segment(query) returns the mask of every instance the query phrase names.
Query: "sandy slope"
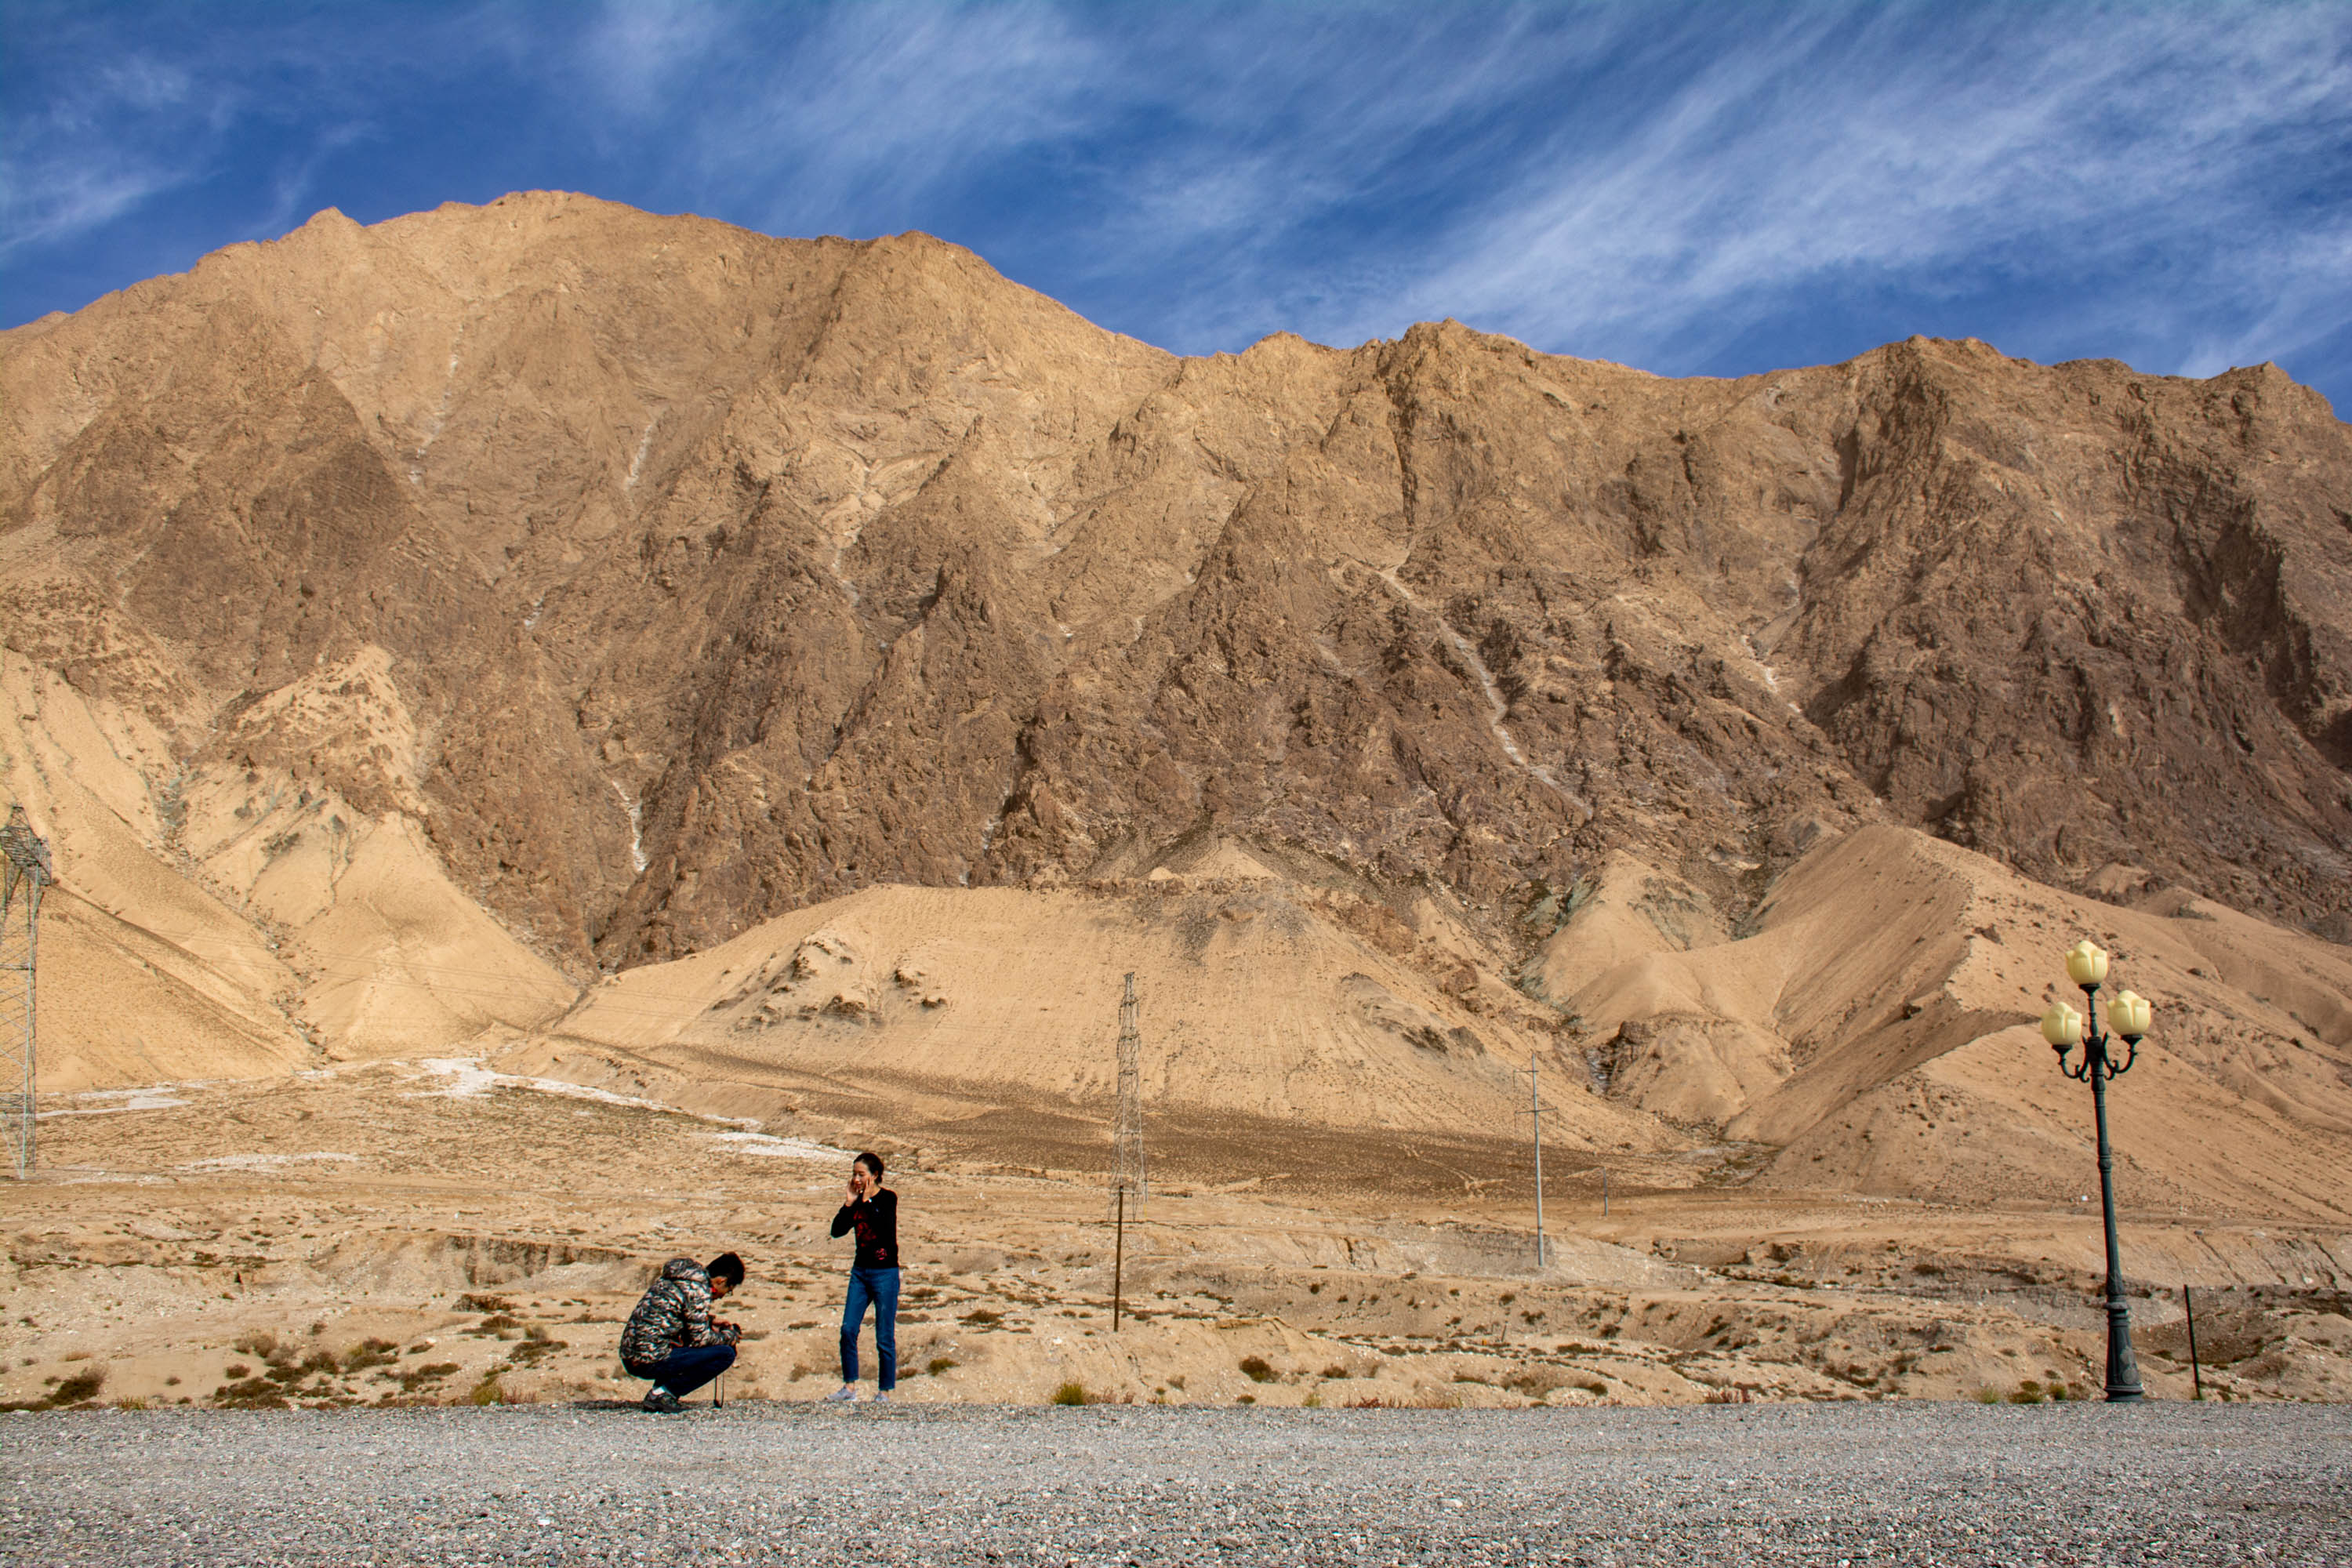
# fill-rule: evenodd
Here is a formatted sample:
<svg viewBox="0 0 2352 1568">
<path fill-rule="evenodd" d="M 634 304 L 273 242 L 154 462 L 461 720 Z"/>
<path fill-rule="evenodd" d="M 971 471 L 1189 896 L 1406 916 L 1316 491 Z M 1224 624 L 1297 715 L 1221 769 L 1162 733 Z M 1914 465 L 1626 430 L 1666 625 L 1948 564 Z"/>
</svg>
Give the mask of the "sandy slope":
<svg viewBox="0 0 2352 1568">
<path fill-rule="evenodd" d="M 315 1059 L 446 1049 L 494 1026 L 545 1022 L 573 1000 L 577 989 L 454 886 L 412 813 L 395 807 L 370 816 L 336 793 L 236 745 L 174 762 L 169 739 L 138 705 L 79 690 L 58 672 L 0 650 L 0 804 L 21 803 L 51 844 L 60 882 L 42 930 L 40 1079 L 44 1091 L 280 1073 Z M 362 659 L 355 668 L 330 668 L 248 711 L 232 742 L 300 711 L 310 689 L 367 693 L 382 665 Z M 323 734 L 295 735 L 285 746 L 383 752 L 388 721 L 371 727 L 331 713 Z"/>
<path fill-rule="evenodd" d="M 2175 889 L 2122 906 L 2042 889 L 1984 858 L 1906 828 L 1823 831 L 1733 931 L 1701 889 L 1620 852 L 1568 896 L 1556 931 L 1518 963 L 1433 889 L 1394 892 L 1277 847 L 1210 834 L 1080 888 L 876 888 L 763 923 L 703 953 L 604 977 L 583 994 L 449 880 L 426 837 L 409 718 L 380 654 L 362 653 L 245 708 L 232 731 L 157 781 L 167 743 L 139 711 L 14 657 L 5 665 L 7 784 L 55 840 L 62 883 L 47 931 L 42 1086 L 50 1091 L 274 1074 L 319 1059 L 492 1052 L 508 1068 L 759 1120 L 808 1113 L 1000 1163 L 1091 1169 L 1108 1140 L 1116 987 L 1132 971 L 1146 1003 L 1145 1098 L 1153 1116 L 1211 1141 L 1292 1142 L 1297 1166 L 1367 1179 L 1350 1129 L 1486 1138 L 1521 1126 L 1530 1064 L 1544 1073 L 1548 1136 L 1564 1170 L 1640 1163 L 1657 1183 L 1738 1182 L 1964 1201 L 2077 1199 L 2086 1182 L 2084 1090 L 2063 1079 L 2026 1025 L 2053 994 L 2060 950 L 2085 932 L 2115 950 L 2116 978 L 2158 1001 L 2156 1034 L 2112 1099 L 2123 1179 L 2138 1202 L 2322 1219 L 2352 1213 L 2352 963 L 2341 947 L 2273 927 Z M 316 776 L 338 750 L 341 776 L 377 778 L 382 808 L 371 816 Z"/>
<path fill-rule="evenodd" d="M 2131 1183 L 2150 1200 L 2195 1204 L 2219 1195 L 2253 1209 L 2337 1216 L 2352 1211 L 2352 954 L 2176 891 L 2130 910 L 2040 888 L 1984 858 L 1907 830 L 1874 826 L 1817 847 L 1769 891 L 1740 940 L 1727 940 L 1696 890 L 1626 859 L 1613 862 L 1591 897 L 1530 964 L 1530 977 L 1599 1037 L 1614 1091 L 1669 1117 L 1720 1124 L 1727 1136 L 1779 1149 L 1761 1181 L 1969 1201 L 2028 1194 L 2053 1199 L 2082 1188 L 2085 1089 L 2063 1080 L 2029 1021 L 2066 986 L 2057 954 L 2078 935 L 2091 935 L 2116 954 L 2109 991 L 2128 985 L 2158 1001 L 2154 1032 L 2134 1072 L 2113 1089 L 2116 1138 Z"/>
<path fill-rule="evenodd" d="M 1550 1267 L 1533 1268 L 1529 1172 L 1507 1140 L 1460 1141 L 1451 1151 L 1482 1183 L 1421 1180 L 1403 1152 L 1428 1134 L 1355 1133 L 1394 1167 L 1389 1180 L 1315 1190 L 1266 1162 L 1292 1152 L 1260 1141 L 1238 1168 L 1213 1144 L 1165 1141 L 1166 1179 L 1124 1237 L 1124 1324 L 1110 1331 L 1113 1245 L 1099 1180 L 971 1170 L 962 1161 L 893 1160 L 908 1274 L 900 1330 L 905 1399 L 1042 1401 L 1074 1382 L 1090 1397 L 1194 1404 L 1650 1405 L 1729 1399 L 2032 1398 L 2095 1388 L 2103 1323 L 2090 1299 L 2100 1252 L 2098 1223 L 2071 1205 L 1930 1204 L 1749 1190 L 1619 1188 L 1604 1219 L 1588 1184 L 1553 1186 Z M 812 1399 L 830 1390 L 845 1246 L 826 1236 L 855 1126 L 783 1135 L 456 1063 L 378 1061 L 252 1083 L 64 1099 L 43 1126 L 51 1161 L 39 1182 L 12 1190 L 0 1229 L 0 1402 L 87 1398 L 241 1405 L 630 1399 L 640 1390 L 613 1361 L 620 1322 L 662 1258 L 740 1249 L 752 1279 L 728 1310 L 751 1331 L 730 1398 Z M 2158 1398 L 2189 1392 L 2179 1285 L 2196 1287 L 2209 1394 L 2251 1399 L 2352 1397 L 2351 1239 L 2344 1229 L 2126 1211 L 2126 1247 L 2146 1380 Z"/>
<path fill-rule="evenodd" d="M 1264 878 L 1196 884 L 1176 878 L 1103 892 L 876 889 L 764 924 L 705 954 L 609 978 L 559 1024 L 546 1047 L 579 1066 L 582 1047 L 604 1047 L 707 1078 L 903 1088 L 929 1098 L 1055 1101 L 1099 1110 L 1112 1091 L 1104 988 L 1131 971 L 1147 1005 L 1146 1099 L 1171 1114 L 1237 1116 L 1313 1125 L 1486 1130 L 1510 1116 L 1526 1087 L 1514 1070 L 1555 1044 L 1550 1015 L 1507 993 L 1449 994 L 1435 977 L 1349 928 L 1341 901 Z M 1663 1131 L 1647 1120 L 1587 1096 L 1575 1101 L 1577 1141 L 1659 1144 Z"/>
</svg>

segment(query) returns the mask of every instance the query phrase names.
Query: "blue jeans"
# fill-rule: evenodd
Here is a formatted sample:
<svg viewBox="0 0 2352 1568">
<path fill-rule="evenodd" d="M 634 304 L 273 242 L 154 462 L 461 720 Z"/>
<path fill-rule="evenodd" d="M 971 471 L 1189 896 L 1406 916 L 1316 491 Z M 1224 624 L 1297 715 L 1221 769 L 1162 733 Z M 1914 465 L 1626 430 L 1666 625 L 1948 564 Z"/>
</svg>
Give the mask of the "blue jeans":
<svg viewBox="0 0 2352 1568">
<path fill-rule="evenodd" d="M 897 1369 L 895 1322 L 900 1283 L 899 1268 L 852 1268 L 841 1331 L 841 1360 L 844 1384 L 854 1384 L 858 1377 L 857 1343 L 860 1326 L 869 1300 L 874 1308 L 880 1390 L 887 1393 L 895 1388 Z"/>
<path fill-rule="evenodd" d="M 655 1384 L 678 1396 L 688 1394 L 718 1377 L 736 1361 L 738 1352 L 733 1345 L 719 1344 L 675 1350 L 663 1360 L 652 1365 L 630 1368 L 634 1375 L 650 1378 Z"/>
</svg>

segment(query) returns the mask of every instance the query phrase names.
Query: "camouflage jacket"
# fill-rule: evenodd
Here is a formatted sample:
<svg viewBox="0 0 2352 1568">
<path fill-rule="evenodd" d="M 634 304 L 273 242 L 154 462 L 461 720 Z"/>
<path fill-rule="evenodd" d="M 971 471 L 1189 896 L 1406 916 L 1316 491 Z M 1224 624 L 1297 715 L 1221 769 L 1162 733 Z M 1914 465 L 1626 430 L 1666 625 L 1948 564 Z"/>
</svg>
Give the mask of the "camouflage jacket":
<svg viewBox="0 0 2352 1568">
<path fill-rule="evenodd" d="M 740 1333 L 735 1328 L 712 1325 L 709 1279 L 703 1267 L 689 1258 L 680 1257 L 668 1261 L 632 1313 L 620 1338 L 620 1356 L 625 1365 L 634 1367 L 659 1363 L 676 1350 L 736 1342 Z"/>
</svg>

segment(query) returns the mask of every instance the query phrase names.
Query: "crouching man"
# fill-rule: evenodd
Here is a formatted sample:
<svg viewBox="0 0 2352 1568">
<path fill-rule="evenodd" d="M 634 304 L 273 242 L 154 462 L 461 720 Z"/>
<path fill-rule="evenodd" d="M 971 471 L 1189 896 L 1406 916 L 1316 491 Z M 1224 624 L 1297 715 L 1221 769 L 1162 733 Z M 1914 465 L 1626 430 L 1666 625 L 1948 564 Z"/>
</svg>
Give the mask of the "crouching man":
<svg viewBox="0 0 2352 1568">
<path fill-rule="evenodd" d="M 707 1267 L 684 1257 L 670 1259 L 632 1313 L 620 1340 L 620 1358 L 629 1373 L 653 1382 L 642 1404 L 646 1411 L 673 1412 L 681 1409 L 681 1398 L 717 1378 L 736 1360 L 740 1326 L 711 1318 L 711 1304 L 740 1287 L 745 1277 L 744 1264 L 731 1250 L 712 1260 Z"/>
</svg>

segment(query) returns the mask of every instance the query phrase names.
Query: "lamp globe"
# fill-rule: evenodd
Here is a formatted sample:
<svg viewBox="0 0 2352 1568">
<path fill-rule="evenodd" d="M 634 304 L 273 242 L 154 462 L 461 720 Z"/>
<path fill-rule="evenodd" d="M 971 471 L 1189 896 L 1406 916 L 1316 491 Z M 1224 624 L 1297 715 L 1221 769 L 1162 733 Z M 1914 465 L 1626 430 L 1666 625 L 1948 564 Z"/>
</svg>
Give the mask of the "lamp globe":
<svg viewBox="0 0 2352 1568">
<path fill-rule="evenodd" d="M 2109 1003 L 2107 1017 L 2110 1026 L 2116 1034 L 2128 1040 L 2137 1040 L 2148 1033 L 2151 1020 L 2151 1005 L 2147 999 L 2127 989 L 2119 993 Z"/>
<path fill-rule="evenodd" d="M 2084 1016 L 2063 1002 L 2054 1003 L 2040 1022 L 2044 1039 L 2062 1054 L 2082 1040 L 2084 1030 Z"/>
<path fill-rule="evenodd" d="M 2105 982 L 2108 970 L 2109 953 L 2084 938 L 2066 952 L 2065 961 L 2070 978 L 2079 986 L 2095 986 Z"/>
</svg>

